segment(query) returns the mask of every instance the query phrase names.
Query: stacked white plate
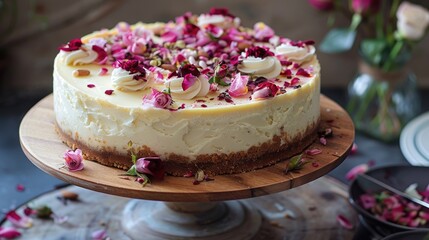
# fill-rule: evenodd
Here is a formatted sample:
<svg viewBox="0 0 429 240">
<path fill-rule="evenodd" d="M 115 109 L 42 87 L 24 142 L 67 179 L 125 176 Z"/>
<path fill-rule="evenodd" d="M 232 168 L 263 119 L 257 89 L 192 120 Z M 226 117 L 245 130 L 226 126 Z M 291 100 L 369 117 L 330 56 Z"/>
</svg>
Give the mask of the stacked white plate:
<svg viewBox="0 0 429 240">
<path fill-rule="evenodd" d="M 429 166 L 429 112 L 427 112 L 414 119 L 406 125 L 401 134 L 400 139 L 400 147 L 403 154 L 410 164 L 418 166 Z"/>
</svg>

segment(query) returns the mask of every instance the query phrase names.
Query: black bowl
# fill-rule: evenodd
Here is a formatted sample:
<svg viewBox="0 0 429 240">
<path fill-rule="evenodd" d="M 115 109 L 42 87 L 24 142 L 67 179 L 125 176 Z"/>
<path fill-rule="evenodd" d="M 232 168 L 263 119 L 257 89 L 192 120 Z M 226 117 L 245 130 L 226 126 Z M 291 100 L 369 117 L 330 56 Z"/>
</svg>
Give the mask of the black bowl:
<svg viewBox="0 0 429 240">
<path fill-rule="evenodd" d="M 429 240 L 429 231 L 421 230 L 417 230 L 415 231 L 409 231 L 393 234 L 387 237 L 382 239 L 383 240 Z"/>
<path fill-rule="evenodd" d="M 363 217 L 364 221 L 368 224 L 378 233 L 383 236 L 387 236 L 395 233 L 414 230 L 424 230 L 429 231 L 429 224 L 419 227 L 409 227 L 382 220 L 374 216 L 368 211 L 363 208 L 358 202 L 359 196 L 366 193 L 376 193 L 384 190 L 384 189 L 374 184 L 369 184 L 356 178 L 351 184 L 349 188 L 349 201 L 356 211 Z M 396 166 L 386 166 L 373 168 L 365 173 L 401 191 L 403 191 L 410 185 L 417 182 L 419 190 L 424 190 L 429 183 L 429 167 L 394 165 Z"/>
</svg>

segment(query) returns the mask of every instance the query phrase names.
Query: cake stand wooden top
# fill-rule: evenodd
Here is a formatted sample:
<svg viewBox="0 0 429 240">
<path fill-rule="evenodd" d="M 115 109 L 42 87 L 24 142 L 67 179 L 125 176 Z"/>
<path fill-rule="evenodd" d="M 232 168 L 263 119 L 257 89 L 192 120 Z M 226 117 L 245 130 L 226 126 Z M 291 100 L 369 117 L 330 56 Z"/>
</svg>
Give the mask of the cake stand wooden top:
<svg viewBox="0 0 429 240">
<path fill-rule="evenodd" d="M 321 95 L 321 128 L 332 127 L 334 134 L 329 140 L 325 147 L 317 141 L 307 149 L 319 148 L 323 153 L 313 156 L 303 155 L 309 162 L 299 172 L 284 173 L 288 161 L 284 161 L 269 167 L 241 174 L 215 176 L 213 181 L 203 182 L 198 185 L 193 185 L 193 178 L 166 176 L 163 181 L 155 181 L 144 187 L 131 177 L 129 180 L 121 178 L 125 171 L 101 165 L 95 162 L 89 161 L 84 162 L 85 166 L 84 170 L 77 172 L 70 172 L 63 167 L 63 154 L 69 148 L 59 139 L 54 126 L 53 96 L 49 95 L 36 104 L 25 116 L 22 120 L 19 133 L 22 149 L 31 162 L 47 173 L 72 184 L 96 191 L 125 197 L 150 200 L 196 202 L 229 200 L 247 198 L 265 195 L 293 188 L 314 180 L 326 174 L 340 164 L 346 157 L 354 141 L 354 127 L 352 121 L 346 112 L 333 101 Z"/>
</svg>

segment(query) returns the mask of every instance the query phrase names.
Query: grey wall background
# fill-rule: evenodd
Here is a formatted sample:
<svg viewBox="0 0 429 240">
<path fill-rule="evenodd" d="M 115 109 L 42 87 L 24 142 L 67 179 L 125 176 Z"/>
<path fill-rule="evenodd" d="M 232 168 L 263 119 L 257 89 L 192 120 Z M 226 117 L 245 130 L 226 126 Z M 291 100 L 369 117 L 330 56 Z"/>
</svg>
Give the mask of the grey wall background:
<svg viewBox="0 0 429 240">
<path fill-rule="evenodd" d="M 243 25 L 250 27 L 258 21 L 262 21 L 269 25 L 280 35 L 299 40 L 314 39 L 318 44 L 329 29 L 327 25 L 328 14 L 313 9 L 306 0 L 201 0 L 77 0 L 73 1 L 57 0 L 34 0 L 30 1 L 18 1 L 17 12 L 17 21 L 12 34 L 0 36 L 3 42 L 0 46 L 0 90 L 1 94 L 25 95 L 43 92 L 50 93 L 52 86 L 52 66 L 53 60 L 58 51 L 58 46 L 73 38 L 79 37 L 99 29 L 114 27 L 118 21 L 133 23 L 140 21 L 144 22 L 167 21 L 187 11 L 198 13 L 206 12 L 213 6 L 228 7 L 232 13 L 241 18 Z M 322 66 L 322 83 L 324 87 L 335 86 L 345 86 L 354 75 L 356 71 L 358 58 L 355 50 L 344 54 L 330 55 L 318 52 L 318 56 Z M 419 85 L 423 87 L 429 87 L 429 37 L 427 36 L 415 51 L 411 66 L 419 81 Z M 336 25 L 348 26 L 348 21 L 340 18 L 336 20 Z M 3 21 L 0 26 L 8 23 Z"/>
</svg>

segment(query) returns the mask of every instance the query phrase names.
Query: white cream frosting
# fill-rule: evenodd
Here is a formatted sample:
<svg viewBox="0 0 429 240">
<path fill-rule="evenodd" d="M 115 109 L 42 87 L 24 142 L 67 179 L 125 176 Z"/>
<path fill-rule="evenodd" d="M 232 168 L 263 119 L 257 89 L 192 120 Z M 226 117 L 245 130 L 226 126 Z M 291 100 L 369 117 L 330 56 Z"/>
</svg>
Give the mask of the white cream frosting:
<svg viewBox="0 0 429 240">
<path fill-rule="evenodd" d="M 281 64 L 279 60 L 275 57 L 272 56 L 263 58 L 258 58 L 250 56 L 243 59 L 242 63 L 238 66 L 238 70 L 243 73 L 252 74 L 256 76 L 261 76 L 270 79 L 277 77 L 278 77 L 281 72 Z"/>
<path fill-rule="evenodd" d="M 190 107 L 177 111 L 142 107 L 142 96 L 150 94 L 150 89 L 136 92 L 126 92 L 118 91 L 111 95 L 104 94 L 105 90 L 111 88 L 111 83 L 108 75 L 103 76 L 93 75 L 89 78 L 74 78 L 72 72 L 78 68 L 96 72 L 100 69 L 100 65 L 92 64 L 78 67 L 64 64 L 61 58 L 56 58 L 54 68 L 54 104 L 56 120 L 61 130 L 82 143 L 92 147 L 95 151 L 103 151 L 107 149 L 113 149 L 120 154 L 127 155 L 128 142 L 132 141 L 135 146 L 146 146 L 157 155 L 165 159 L 172 153 L 185 157 L 192 161 L 205 154 L 227 154 L 245 151 L 254 146 L 259 146 L 264 143 L 272 141 L 274 136 L 280 136 L 283 132 L 287 134 L 281 143 L 299 136 L 311 125 L 317 122 L 320 115 L 320 69 L 316 59 L 307 63 L 306 67 L 313 67 L 313 73 L 311 78 L 301 78 L 301 88 L 293 90 L 264 101 L 250 101 L 246 98 L 240 98 L 234 99 L 234 104 L 216 101 L 217 93 L 209 93 L 207 99 L 213 97 L 215 101 L 207 101 L 208 108 L 194 108 Z M 179 100 L 188 106 L 192 105 L 196 100 Z M 88 83 L 94 84 L 96 88 L 87 88 Z M 110 73 L 112 68 L 108 67 Z"/>
<path fill-rule="evenodd" d="M 75 51 L 68 52 L 64 51 L 61 51 L 61 55 L 64 57 L 66 64 L 75 66 L 80 65 L 88 64 L 92 63 L 97 59 L 98 55 L 95 51 L 92 50 L 92 46 L 82 45 L 80 49 Z"/>
<path fill-rule="evenodd" d="M 112 72 L 111 76 L 112 86 L 116 89 L 123 91 L 137 91 L 142 90 L 148 87 L 149 85 L 149 81 L 145 79 L 141 79 L 137 80 L 133 78 L 135 76 L 141 74 L 139 73 L 131 74 L 130 72 L 121 68 L 115 68 Z"/>
<path fill-rule="evenodd" d="M 165 81 L 164 85 L 166 86 L 164 87 L 170 88 L 171 95 L 173 99 L 185 99 L 189 100 L 194 98 L 195 97 L 202 97 L 207 95 L 209 91 L 210 85 L 206 76 L 202 74 L 196 79 L 196 80 L 194 84 L 184 91 L 182 87 L 182 82 L 183 84 L 184 78 L 182 77 L 175 77 Z"/>
<path fill-rule="evenodd" d="M 278 56 L 282 56 L 287 58 L 288 60 L 296 62 L 300 64 L 305 62 L 311 59 L 315 54 L 315 47 L 311 45 L 306 45 L 305 47 L 291 46 L 293 45 L 283 43 L 275 49 L 275 55 Z"/>
</svg>

